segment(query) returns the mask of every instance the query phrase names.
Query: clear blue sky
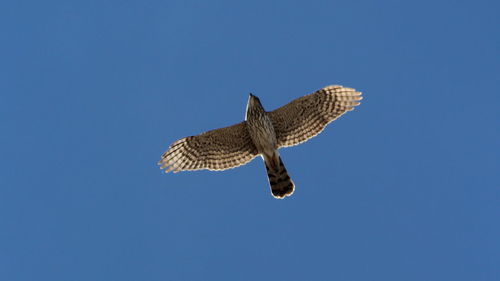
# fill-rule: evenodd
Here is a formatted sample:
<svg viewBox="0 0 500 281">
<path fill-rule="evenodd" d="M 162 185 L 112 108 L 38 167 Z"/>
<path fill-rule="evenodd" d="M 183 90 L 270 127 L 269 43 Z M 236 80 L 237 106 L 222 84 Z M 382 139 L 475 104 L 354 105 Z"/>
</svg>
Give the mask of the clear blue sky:
<svg viewBox="0 0 500 281">
<path fill-rule="evenodd" d="M 0 158 L 0 281 L 60 280 L 382 280 L 387 281 L 500 280 L 500 195 L 499 162 L 500 8 L 499 1 L 342 1 L 3 1 L 0 5 Z M 298 147 L 281 150 L 282 157 L 297 187 L 295 194 L 283 201 L 271 198 L 263 162 L 259 159 L 237 169 L 221 172 L 201 171 L 162 175 L 155 162 L 175 139 L 243 121 L 249 91 L 258 96 L 269 111 L 291 100 L 332 83 L 362 90 L 365 98 L 361 106 L 332 123 L 321 135 Z"/>
</svg>

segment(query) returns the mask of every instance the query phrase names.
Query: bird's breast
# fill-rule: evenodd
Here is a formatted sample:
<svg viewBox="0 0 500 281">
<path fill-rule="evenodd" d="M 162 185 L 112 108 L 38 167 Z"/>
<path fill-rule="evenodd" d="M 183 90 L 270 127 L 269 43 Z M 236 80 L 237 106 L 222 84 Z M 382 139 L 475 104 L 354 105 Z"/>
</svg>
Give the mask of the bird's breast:
<svg viewBox="0 0 500 281">
<path fill-rule="evenodd" d="M 276 136 L 273 125 L 269 117 L 265 114 L 260 114 L 247 119 L 247 127 L 252 140 L 254 143 L 259 153 L 263 153 L 272 154 L 277 148 L 277 143 Z"/>
</svg>

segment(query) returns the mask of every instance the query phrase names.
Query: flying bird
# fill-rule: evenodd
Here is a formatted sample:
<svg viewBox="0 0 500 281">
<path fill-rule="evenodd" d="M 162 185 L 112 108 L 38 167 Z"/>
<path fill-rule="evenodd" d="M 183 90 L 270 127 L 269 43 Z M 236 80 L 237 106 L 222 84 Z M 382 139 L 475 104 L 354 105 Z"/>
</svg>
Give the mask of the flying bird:
<svg viewBox="0 0 500 281">
<path fill-rule="evenodd" d="M 361 93 L 351 88 L 335 85 L 325 87 L 311 94 L 299 98 L 273 111 L 265 111 L 258 97 L 250 94 L 247 103 L 245 121 L 231 126 L 213 130 L 194 136 L 185 137 L 174 142 L 162 156 L 158 164 L 167 172 L 174 172 L 205 169 L 219 171 L 237 167 L 246 164 L 260 154 L 265 164 L 272 195 L 279 199 L 292 195 L 295 189 L 295 184 L 290 178 L 277 149 L 300 144 L 317 135 L 330 123 L 346 112 L 354 109 L 362 98 Z"/>
</svg>

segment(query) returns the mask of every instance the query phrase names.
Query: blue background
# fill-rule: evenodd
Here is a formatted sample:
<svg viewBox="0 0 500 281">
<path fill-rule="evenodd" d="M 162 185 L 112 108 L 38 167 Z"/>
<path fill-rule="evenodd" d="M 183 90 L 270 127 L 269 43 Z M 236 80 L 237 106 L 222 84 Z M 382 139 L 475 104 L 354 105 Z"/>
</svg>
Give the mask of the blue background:
<svg viewBox="0 0 500 281">
<path fill-rule="evenodd" d="M 499 1 L 345 1 L 3 1 L 0 5 L 0 158 L 0 279 L 6 281 L 27 280 L 437 280 L 500 280 L 499 110 L 500 39 Z M 282 157 L 297 187 L 295 194 L 283 201 L 271 198 L 264 166 L 259 158 L 240 168 L 221 172 L 201 171 L 162 175 L 155 162 L 175 139 L 243 121 L 249 91 L 257 95 L 269 111 L 291 100 L 330 84 L 348 85 L 365 93 L 362 105 L 331 124 L 321 135 L 298 147 L 281 150 Z"/>
</svg>

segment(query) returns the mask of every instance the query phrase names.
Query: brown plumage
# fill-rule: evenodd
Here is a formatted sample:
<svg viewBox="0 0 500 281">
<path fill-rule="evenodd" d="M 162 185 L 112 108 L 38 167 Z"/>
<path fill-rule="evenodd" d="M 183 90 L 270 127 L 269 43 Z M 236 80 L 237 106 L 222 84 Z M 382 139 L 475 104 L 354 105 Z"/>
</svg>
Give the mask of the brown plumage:
<svg viewBox="0 0 500 281">
<path fill-rule="evenodd" d="M 272 195 L 276 198 L 282 199 L 286 196 L 292 195 L 295 189 L 295 185 L 291 179 L 280 157 L 278 155 L 278 159 L 268 160 L 264 160 L 265 164 Z M 269 163 L 276 163 L 277 160 L 278 164 L 274 166 L 270 166 Z"/>
<path fill-rule="evenodd" d="M 262 156 L 265 164 L 273 197 L 281 199 L 294 193 L 295 186 L 282 162 L 278 149 L 299 144 L 317 135 L 331 122 L 346 112 L 354 109 L 362 98 L 360 93 L 353 89 L 340 86 L 329 86 L 297 99 L 271 112 L 266 112 L 257 97 L 250 94 L 248 102 L 245 121 L 232 126 L 214 130 L 195 136 L 187 137 L 174 142 L 162 156 L 158 164 L 168 172 L 205 169 L 214 170 L 223 170 L 236 167 L 247 163 L 258 155 Z"/>
</svg>

